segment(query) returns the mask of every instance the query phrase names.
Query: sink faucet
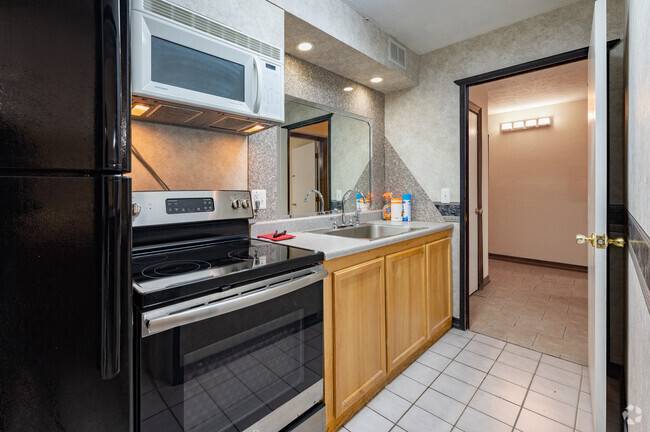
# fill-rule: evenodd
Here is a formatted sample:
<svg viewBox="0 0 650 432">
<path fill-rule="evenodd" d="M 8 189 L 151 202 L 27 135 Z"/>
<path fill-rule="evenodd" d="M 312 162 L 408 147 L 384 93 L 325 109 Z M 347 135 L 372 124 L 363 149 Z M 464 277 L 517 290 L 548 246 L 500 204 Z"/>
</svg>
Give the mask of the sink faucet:
<svg viewBox="0 0 650 432">
<path fill-rule="evenodd" d="M 346 226 L 345 215 L 345 202 L 349 194 L 355 192 L 361 195 L 365 201 L 366 198 L 364 194 L 360 191 L 356 189 L 351 189 L 347 191 L 346 191 L 341 201 L 341 211 L 342 215 L 341 216 L 342 226 Z M 359 217 L 359 211 L 357 207 L 356 212 L 356 222 L 358 225 Z"/>
<path fill-rule="evenodd" d="M 304 201 L 306 203 L 308 198 L 311 193 L 315 193 L 318 197 L 320 201 L 320 210 L 317 214 L 324 214 L 324 200 L 323 196 L 318 190 L 315 189 L 309 190 L 305 196 Z"/>
</svg>

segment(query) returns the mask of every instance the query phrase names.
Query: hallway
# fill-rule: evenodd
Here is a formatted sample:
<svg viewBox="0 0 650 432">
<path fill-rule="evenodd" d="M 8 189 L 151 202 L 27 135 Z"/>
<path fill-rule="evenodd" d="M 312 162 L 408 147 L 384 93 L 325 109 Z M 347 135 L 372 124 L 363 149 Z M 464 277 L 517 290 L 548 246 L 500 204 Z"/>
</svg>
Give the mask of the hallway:
<svg viewBox="0 0 650 432">
<path fill-rule="evenodd" d="M 470 330 L 495 337 L 528 348 L 577 363 L 586 365 L 588 352 L 587 327 L 587 273 L 549 268 L 491 259 L 489 265 L 491 282 L 484 288 L 473 293 L 470 297 Z"/>
</svg>

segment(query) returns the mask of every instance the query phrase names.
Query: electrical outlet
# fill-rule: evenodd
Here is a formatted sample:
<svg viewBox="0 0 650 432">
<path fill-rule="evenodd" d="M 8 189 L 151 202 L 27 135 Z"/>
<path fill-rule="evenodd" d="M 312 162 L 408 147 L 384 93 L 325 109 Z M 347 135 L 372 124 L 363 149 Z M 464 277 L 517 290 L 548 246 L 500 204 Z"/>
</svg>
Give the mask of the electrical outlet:
<svg viewBox="0 0 650 432">
<path fill-rule="evenodd" d="M 340 201 L 341 199 L 342 201 L 342 197 L 343 193 L 342 190 L 338 189 L 336 191 L 336 200 Z"/>
<path fill-rule="evenodd" d="M 441 191 L 441 202 L 444 203 L 450 203 L 450 189 L 448 188 L 442 188 Z"/>
<path fill-rule="evenodd" d="M 258 209 L 266 209 L 266 190 L 251 190 L 252 199 L 254 207 L 259 201 L 259 206 L 253 208 Z"/>
</svg>

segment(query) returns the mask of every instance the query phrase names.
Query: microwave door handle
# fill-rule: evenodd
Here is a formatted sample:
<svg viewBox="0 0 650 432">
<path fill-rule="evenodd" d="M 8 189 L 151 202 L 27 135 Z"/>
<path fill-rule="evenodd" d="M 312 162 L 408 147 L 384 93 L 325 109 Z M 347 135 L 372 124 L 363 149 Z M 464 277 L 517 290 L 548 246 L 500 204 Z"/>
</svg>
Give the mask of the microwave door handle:
<svg viewBox="0 0 650 432">
<path fill-rule="evenodd" d="M 265 301 L 287 294 L 315 283 L 323 280 L 328 274 L 327 270 L 322 269 L 318 271 L 302 277 L 297 278 L 280 285 L 273 286 L 269 288 L 246 295 L 240 296 L 227 300 L 179 312 L 169 311 L 167 315 L 149 320 L 148 321 L 146 312 L 143 317 L 144 324 L 142 330 L 142 336 L 144 337 L 182 326 L 218 316 L 258 304 Z"/>
<path fill-rule="evenodd" d="M 256 88 L 256 92 L 255 101 L 253 107 L 253 113 L 258 114 L 260 109 L 261 103 L 261 97 L 262 75 L 262 71 L 259 64 L 258 60 L 255 55 L 253 58 L 253 67 L 255 71 L 257 81 Z"/>
</svg>

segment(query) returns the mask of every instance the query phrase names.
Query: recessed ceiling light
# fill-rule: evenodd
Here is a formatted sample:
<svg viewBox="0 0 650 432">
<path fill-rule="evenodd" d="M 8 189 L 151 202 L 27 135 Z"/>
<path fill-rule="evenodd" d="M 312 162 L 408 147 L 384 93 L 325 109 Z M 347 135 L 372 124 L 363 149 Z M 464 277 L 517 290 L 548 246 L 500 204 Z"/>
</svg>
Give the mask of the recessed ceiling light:
<svg viewBox="0 0 650 432">
<path fill-rule="evenodd" d="M 300 43 L 297 47 L 300 51 L 308 51 L 312 49 L 313 48 L 313 44 L 308 42 L 302 42 L 304 43 Z"/>
<path fill-rule="evenodd" d="M 383 81 L 383 78 L 381 77 L 375 77 L 370 80 L 373 83 L 379 83 Z"/>
<path fill-rule="evenodd" d="M 345 87 L 343 90 L 347 92 L 349 92 L 353 90 L 353 87 Z"/>
</svg>

